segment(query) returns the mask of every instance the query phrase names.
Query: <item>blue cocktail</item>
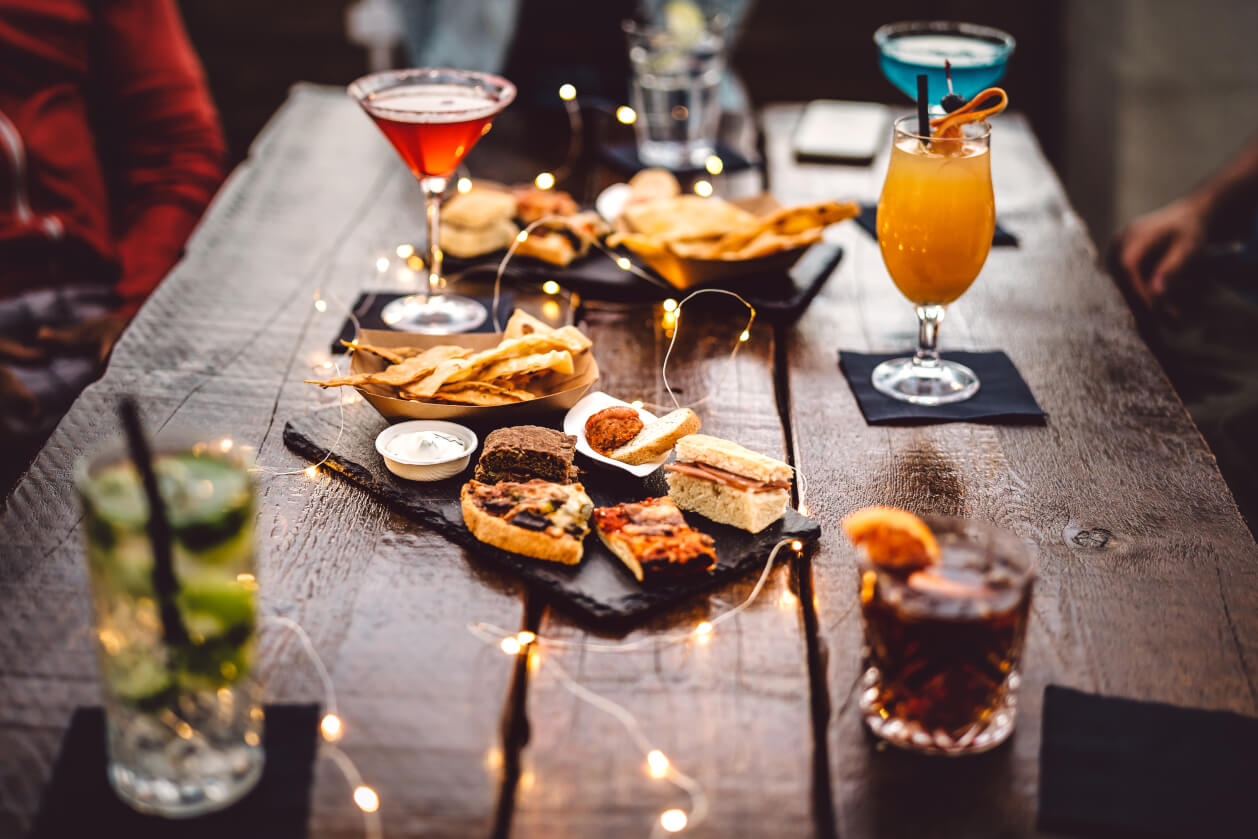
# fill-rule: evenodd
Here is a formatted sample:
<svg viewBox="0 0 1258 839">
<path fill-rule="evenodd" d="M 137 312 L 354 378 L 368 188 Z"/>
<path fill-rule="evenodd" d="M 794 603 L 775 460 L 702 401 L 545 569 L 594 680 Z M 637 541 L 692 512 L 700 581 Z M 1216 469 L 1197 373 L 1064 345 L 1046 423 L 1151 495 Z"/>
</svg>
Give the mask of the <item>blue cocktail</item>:
<svg viewBox="0 0 1258 839">
<path fill-rule="evenodd" d="M 967 100 L 1003 77 L 1007 61 L 1016 46 L 1013 37 L 998 29 L 966 23 L 939 21 L 890 23 L 879 28 L 873 36 L 879 50 L 881 68 L 887 79 L 912 100 L 917 98 L 917 75 L 927 74 L 929 99 L 932 109 L 938 110 L 941 99 L 948 91 L 944 61 L 950 62 L 953 90 Z"/>
</svg>

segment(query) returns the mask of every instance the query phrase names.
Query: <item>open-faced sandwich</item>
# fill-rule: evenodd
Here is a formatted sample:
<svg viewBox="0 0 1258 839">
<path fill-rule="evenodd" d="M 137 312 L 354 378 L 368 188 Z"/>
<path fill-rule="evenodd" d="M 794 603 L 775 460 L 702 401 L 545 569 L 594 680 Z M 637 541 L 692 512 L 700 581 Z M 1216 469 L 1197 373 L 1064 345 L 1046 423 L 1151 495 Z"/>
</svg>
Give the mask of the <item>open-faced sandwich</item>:
<svg viewBox="0 0 1258 839">
<path fill-rule="evenodd" d="M 782 517 L 788 504 L 793 470 L 788 464 L 750 450 L 736 443 L 707 435 L 692 434 L 679 440 L 675 446 L 676 462 L 666 466 L 669 495 L 680 508 L 698 513 L 712 520 L 757 533 Z"/>
<path fill-rule="evenodd" d="M 470 532 L 480 541 L 503 550 L 539 559 L 573 565 L 579 563 L 583 554 L 583 541 L 589 530 L 589 518 L 594 505 L 581 484 L 563 484 L 536 479 L 524 482 L 504 481 L 492 485 L 471 479 L 461 490 L 461 505 L 464 521 Z"/>
<path fill-rule="evenodd" d="M 637 580 L 647 583 L 704 573 L 715 567 L 716 555 L 712 538 L 688 525 L 674 502 L 667 496 L 634 503 L 624 503 L 611 507 L 598 508 L 593 511 L 592 521 L 601 540 L 626 566 Z"/>
<path fill-rule="evenodd" d="M 480 541 L 508 551 L 540 559 L 570 564 L 578 564 L 583 554 L 582 542 L 589 530 L 588 520 L 594 505 L 579 482 L 579 471 L 573 463 L 576 438 L 553 429 L 537 426 L 516 426 L 496 430 L 487 435 L 473 478 L 462 487 L 461 504 L 464 521 L 471 533 Z"/>
</svg>

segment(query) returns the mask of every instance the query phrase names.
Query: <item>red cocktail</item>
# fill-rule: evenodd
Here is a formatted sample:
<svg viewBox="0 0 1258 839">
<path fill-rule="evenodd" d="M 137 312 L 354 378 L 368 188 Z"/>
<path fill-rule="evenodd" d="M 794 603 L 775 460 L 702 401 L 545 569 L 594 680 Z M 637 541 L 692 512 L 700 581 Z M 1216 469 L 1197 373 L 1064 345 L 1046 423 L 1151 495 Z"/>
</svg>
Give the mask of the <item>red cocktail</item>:
<svg viewBox="0 0 1258 839">
<path fill-rule="evenodd" d="M 515 98 L 515 86 L 500 77 L 468 71 L 428 68 L 374 73 L 352 83 L 347 89 L 387 137 L 424 189 L 427 204 L 429 285 L 427 295 L 415 295 L 392 302 L 381 314 L 389 326 L 427 333 L 451 333 L 472 330 L 486 319 L 485 306 L 466 297 L 438 294 L 442 282 L 439 228 L 440 201 L 448 180 L 467 153 L 490 128 L 493 118 Z"/>
</svg>

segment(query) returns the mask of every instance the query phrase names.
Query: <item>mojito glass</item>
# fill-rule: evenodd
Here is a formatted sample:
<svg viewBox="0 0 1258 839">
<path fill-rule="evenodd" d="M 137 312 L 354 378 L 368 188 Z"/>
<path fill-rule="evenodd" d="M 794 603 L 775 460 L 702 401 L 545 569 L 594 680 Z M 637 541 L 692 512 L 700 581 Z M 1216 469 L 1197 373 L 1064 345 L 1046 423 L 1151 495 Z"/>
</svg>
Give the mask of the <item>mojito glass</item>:
<svg viewBox="0 0 1258 839">
<path fill-rule="evenodd" d="M 106 714 L 109 780 L 122 799 L 138 810 L 171 818 L 188 817 L 226 807 L 255 786 L 263 767 L 261 694 L 253 672 L 257 620 L 254 534 L 255 496 L 251 479 L 231 440 L 217 439 L 154 447 L 154 468 L 173 534 L 172 561 L 177 585 L 173 597 L 180 630 L 174 633 L 164 625 L 159 589 L 154 583 L 154 556 L 147 529 L 148 504 L 140 477 L 121 443 L 80 464 L 76 476 L 85 515 L 86 551 L 95 620 L 95 634 Z"/>
</svg>

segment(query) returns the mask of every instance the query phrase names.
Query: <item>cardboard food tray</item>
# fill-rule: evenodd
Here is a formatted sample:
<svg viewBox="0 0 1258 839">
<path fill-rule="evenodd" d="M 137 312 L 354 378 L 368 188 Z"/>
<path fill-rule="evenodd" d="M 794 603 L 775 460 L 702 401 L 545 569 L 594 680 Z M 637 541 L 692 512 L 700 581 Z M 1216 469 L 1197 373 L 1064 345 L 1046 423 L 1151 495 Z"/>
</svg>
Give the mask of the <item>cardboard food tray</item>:
<svg viewBox="0 0 1258 839">
<path fill-rule="evenodd" d="M 584 541 L 585 555 L 579 566 L 568 566 L 513 554 L 479 542 L 464 526 L 459 499 L 460 486 L 469 478 L 480 451 L 474 453 L 469 468 L 455 478 L 429 483 L 405 482 L 389 473 L 374 448 L 374 438 L 387 422 L 362 403 L 346 406 L 344 432 L 330 453 L 326 447 L 338 439 L 340 410 L 332 407 L 286 423 L 284 443 L 303 458 L 316 463 L 328 455 L 324 468 L 331 469 L 397 512 L 465 548 L 471 561 L 484 563 L 521 578 L 543 592 L 556 607 L 596 628 L 620 632 L 707 590 L 737 578 L 754 575 L 762 569 L 773 546 L 783 539 L 798 539 L 808 544 L 820 538 L 820 524 L 789 509 L 780 521 L 756 535 L 713 522 L 692 513 L 684 514 L 691 525 L 715 538 L 718 564 L 713 572 L 647 587 L 637 581 L 592 531 Z M 576 463 L 584 469 L 583 484 L 597 507 L 662 495 L 668 491 L 661 471 L 642 479 L 596 467 L 579 455 Z M 784 550 L 779 559 L 792 554 Z"/>
<path fill-rule="evenodd" d="M 548 374 L 529 386 L 528 390 L 539 394 L 538 398 L 525 402 L 494 406 L 472 406 L 433 403 L 402 399 L 388 395 L 389 389 L 373 385 L 357 386 L 357 390 L 372 407 L 389 420 L 417 419 L 454 420 L 508 424 L 531 416 L 570 409 L 599 378 L 599 369 L 591 349 L 574 356 L 574 372 L 570 375 Z M 502 333 L 465 333 L 453 335 L 431 335 L 383 330 L 364 329 L 359 336 L 359 343 L 385 347 L 414 347 L 427 348 L 443 345 L 457 345 L 480 351 L 498 346 L 502 339 Z M 350 374 L 382 371 L 388 364 L 385 360 L 367 352 L 355 352 L 351 358 Z"/>
</svg>

